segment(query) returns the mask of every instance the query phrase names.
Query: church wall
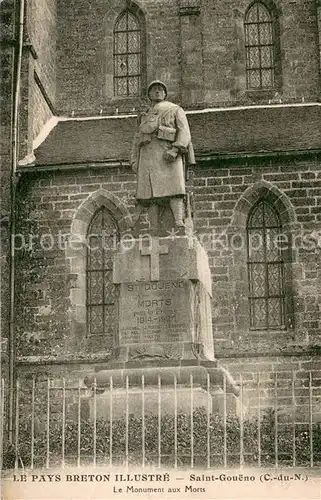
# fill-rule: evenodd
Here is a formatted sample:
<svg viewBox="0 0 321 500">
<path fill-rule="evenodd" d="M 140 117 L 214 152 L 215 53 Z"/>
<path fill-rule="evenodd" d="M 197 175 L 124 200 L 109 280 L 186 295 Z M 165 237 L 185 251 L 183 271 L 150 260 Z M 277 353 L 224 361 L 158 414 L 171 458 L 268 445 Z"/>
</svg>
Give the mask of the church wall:
<svg viewBox="0 0 321 500">
<path fill-rule="evenodd" d="M 276 393 L 280 420 L 282 420 L 282 414 L 286 414 L 289 407 L 291 408 L 291 417 L 295 417 L 297 422 L 305 423 L 309 422 L 309 404 L 310 382 L 312 389 L 312 397 L 313 421 L 321 421 L 320 400 L 321 392 L 320 384 L 321 380 L 321 359 L 319 354 L 311 351 L 311 355 L 251 357 L 219 358 L 220 365 L 227 369 L 238 383 L 243 385 L 244 402 L 250 416 L 258 416 L 258 392 L 260 397 L 261 413 L 265 407 L 275 407 Z"/>
<path fill-rule="evenodd" d="M 135 176 L 124 167 L 22 175 L 18 190 L 18 233 L 27 240 L 26 245 L 17 251 L 16 295 L 17 299 L 16 321 L 18 373 L 51 375 L 56 378 L 64 375 L 73 382 L 99 365 L 97 359 L 106 349 L 104 344 L 87 340 L 84 307 L 78 308 L 75 296 L 84 294 L 71 267 L 71 259 L 57 244 L 59 233 L 70 233 L 73 218 L 84 200 L 101 187 L 113 194 L 132 212 L 134 204 Z M 282 61 L 281 86 L 278 93 L 249 93 L 245 88 L 245 73 L 243 19 L 248 2 L 203 0 L 200 14 L 180 17 L 177 3 L 170 0 L 142 0 L 137 2 L 146 17 L 146 82 L 161 77 L 169 86 L 169 97 L 175 102 L 183 102 L 186 108 L 269 102 L 312 101 L 318 98 L 319 70 L 315 0 L 276 1 L 280 16 L 281 54 Z M 28 51 L 24 51 L 22 82 L 21 142 L 35 138 L 52 114 L 51 104 L 58 114 L 96 115 L 128 110 L 143 104 L 139 99 L 113 99 L 112 31 L 115 19 L 127 3 L 118 1 L 56 0 L 32 1 L 28 5 L 28 34 L 38 59 Z M 308 370 L 320 371 L 319 354 L 321 289 L 320 252 L 313 246 L 292 252 L 292 279 L 289 285 L 293 298 L 293 321 L 287 330 L 279 332 L 250 332 L 247 298 L 246 251 L 208 248 L 213 281 L 213 326 L 216 354 L 223 365 L 236 375 L 244 372 L 249 380 L 254 380 L 258 371 L 266 372 L 269 381 L 276 371 L 295 371 L 298 380 L 306 381 Z M 194 194 L 195 228 L 206 243 L 207 234 L 227 228 L 229 236 L 238 231 L 236 206 L 245 190 L 262 179 L 278 187 L 294 207 L 295 219 L 291 228 L 295 233 L 321 231 L 321 169 L 319 160 L 311 159 L 304 161 L 255 161 L 198 165 L 190 184 Z M 12 52 L 8 47 L 3 56 L 5 97 L 10 96 Z M 7 324 L 7 281 L 3 281 L 3 335 Z M 4 229 L 8 226 L 8 207 L 5 202 L 1 214 Z M 1 113 L 5 128 L 3 137 L 10 132 L 9 114 Z M 2 169 L 4 177 L 4 200 L 9 200 L 7 171 Z M 2 160 L 9 166 L 9 140 L 4 146 Z M 40 238 L 45 235 L 44 244 L 54 242 L 53 248 L 45 250 L 39 247 Z M 4 249 L 9 241 L 3 230 Z"/>
<path fill-rule="evenodd" d="M 275 332 L 264 332 L 250 331 L 247 297 L 247 286 L 246 249 L 230 246 L 221 248 L 220 231 L 225 231 L 229 236 L 236 234 L 244 235 L 244 228 L 237 226 L 237 216 L 241 197 L 245 189 L 263 180 L 271 183 L 287 196 L 294 209 L 295 220 L 291 222 L 291 229 L 295 235 L 308 234 L 321 231 L 321 170 L 318 161 L 312 159 L 295 162 L 261 162 L 232 165 L 211 165 L 207 167 L 198 166 L 192 177 L 190 188 L 193 192 L 196 231 L 208 252 L 213 280 L 213 329 L 217 356 L 258 355 L 262 356 L 268 353 L 300 352 L 320 344 L 320 305 L 321 301 L 319 249 L 313 238 L 306 248 L 300 248 L 300 241 L 292 253 L 292 279 L 287 291 L 293 296 L 294 311 L 288 329 Z M 18 251 L 17 298 L 17 336 L 18 356 L 56 357 L 85 359 L 103 352 L 101 345 L 86 341 L 86 327 L 84 306 L 77 322 L 77 301 L 72 300 L 72 295 L 85 293 L 83 285 L 77 285 L 77 273 L 71 270 L 70 256 L 57 247 L 59 233 L 70 233 L 72 222 L 82 202 L 98 189 L 103 188 L 122 202 L 131 213 L 134 207 L 135 177 L 127 167 L 117 168 L 88 169 L 68 172 L 39 173 L 32 176 L 23 176 L 19 187 L 19 220 L 17 232 L 29 239 L 24 249 Z M 42 246 L 48 245 L 51 249 L 45 250 L 39 246 L 42 235 Z M 34 244 L 30 245 L 30 235 L 34 235 Z M 219 236 L 218 240 L 210 240 L 213 234 Z"/>
<path fill-rule="evenodd" d="M 56 56 L 57 26 L 57 11 L 56 0 L 44 0 L 40 2 L 36 0 L 28 1 L 27 16 L 27 28 L 29 36 L 38 57 L 35 64 L 35 69 L 44 86 L 49 97 L 53 102 L 55 101 L 56 87 Z"/>
<path fill-rule="evenodd" d="M 109 2 L 98 0 L 90 5 L 86 0 L 74 0 L 67 3 L 59 0 L 58 5 L 59 27 L 58 54 L 58 80 L 59 96 L 57 106 L 60 113 L 68 113 L 98 115 L 102 108 L 104 114 L 117 110 L 128 110 L 139 106 L 141 99 L 114 99 L 113 94 L 113 32 L 114 24 L 118 16 L 126 6 L 126 1 L 113 0 Z M 148 0 L 143 0 L 136 3 L 146 15 L 146 31 L 147 65 L 146 70 L 147 82 L 159 77 L 169 83 L 169 87 L 177 99 L 178 95 L 180 75 L 179 54 L 179 22 L 176 3 L 171 0 L 160 1 Z"/>
<path fill-rule="evenodd" d="M 319 90 L 318 59 L 318 34 L 315 0 L 283 1 L 275 1 L 279 28 L 280 52 L 275 61 L 280 64 L 280 86 L 272 91 L 267 90 L 251 91 L 246 89 L 244 34 L 243 21 L 246 10 L 250 4 L 247 0 L 218 1 L 204 0 L 202 4 L 203 40 L 204 48 L 203 53 L 205 97 L 206 103 L 213 105 L 244 102 L 245 103 L 266 102 L 280 99 L 284 102 L 313 100 L 317 99 Z M 266 5 L 274 5 L 267 0 Z"/>
<path fill-rule="evenodd" d="M 45 99 L 41 90 L 35 81 L 34 81 L 31 88 L 30 101 L 30 109 L 34 112 L 36 109 L 36 115 L 32 121 L 31 126 L 30 134 L 33 140 L 36 138 L 43 128 L 53 115 L 52 111 L 48 105 Z"/>
<path fill-rule="evenodd" d="M 57 4 L 56 0 L 44 0 L 40 2 L 36 0 L 32 0 L 27 2 L 26 11 L 26 34 L 33 48 L 33 55 L 29 54 L 29 63 L 24 65 L 22 72 L 22 90 L 28 113 L 26 120 L 29 131 L 28 137 L 29 141 L 35 139 L 41 129 L 52 115 L 52 112 L 56 102 L 56 54 L 57 32 Z M 25 60 L 28 56 L 25 53 Z"/>
<path fill-rule="evenodd" d="M 280 9 L 283 15 L 281 25 L 281 35 L 284 40 L 281 47 L 282 68 L 283 66 L 282 76 L 285 95 L 298 100 L 318 99 L 320 96 L 320 65 L 318 68 L 318 54 L 319 50 L 316 2 L 312 0 L 308 1 L 302 0 L 294 4 L 291 0 L 287 0 L 287 2 L 280 1 Z"/>
<path fill-rule="evenodd" d="M 313 240 L 314 231 L 319 232 L 321 228 L 321 189 L 321 174 L 319 161 L 271 162 L 252 163 L 248 161 L 247 165 L 238 165 L 228 168 L 224 165 L 219 168 L 211 167 L 194 169 L 194 196 L 195 226 L 201 236 L 208 233 L 203 242 L 208 248 L 213 280 L 213 325 L 216 342 L 216 353 L 237 352 L 269 352 L 275 349 L 286 349 L 309 344 L 316 345 L 320 343 L 320 306 L 321 302 L 320 285 L 321 280 L 320 269 L 318 239 Z M 288 329 L 282 332 L 250 332 L 249 325 L 247 271 L 246 262 L 247 258 L 246 247 L 240 243 L 246 239 L 244 228 L 238 224 L 235 215 L 236 204 L 246 189 L 262 180 L 267 181 L 284 193 L 294 208 L 295 220 L 290 223 L 288 229 L 295 239 L 291 245 L 292 249 L 289 266 L 292 276 L 287 284 L 287 292 L 293 296 L 293 318 L 289 317 Z M 303 245 L 300 237 L 311 238 Z M 235 235 L 244 240 L 238 241 Z"/>
<path fill-rule="evenodd" d="M 320 64 L 320 71 L 321 69 L 321 4 L 320 0 L 317 0 L 317 11 L 318 29 L 319 48 Z"/>
<path fill-rule="evenodd" d="M 177 3 L 169 0 L 156 1 L 140 0 L 136 2 L 145 18 L 146 26 L 146 82 L 159 78 L 167 82 L 171 99 L 182 103 L 184 107 L 217 106 L 258 103 L 316 101 L 319 96 L 319 50 L 317 16 L 315 0 L 275 1 L 280 44 L 276 59 L 278 84 L 275 89 L 254 91 L 246 89 L 244 23 L 244 15 L 250 3 L 246 0 L 217 1 L 205 0 L 201 2 L 200 10 L 192 10 L 190 15 L 182 15 Z M 85 0 L 66 2 L 58 0 L 58 52 L 57 56 L 58 108 L 59 113 L 86 115 L 108 114 L 117 111 L 127 111 L 142 104 L 145 99 L 135 98 L 118 99 L 113 97 L 113 27 L 118 15 L 126 5 L 125 1 L 106 2 L 99 0 L 89 5 Z M 273 3 L 267 0 L 268 6 Z"/>
<path fill-rule="evenodd" d="M 17 292 L 17 353 L 24 356 L 32 355 L 61 356 L 69 355 L 82 357 L 91 349 L 93 353 L 104 348 L 100 338 L 98 345 L 86 341 L 85 320 L 73 321 L 77 314 L 75 310 L 77 306 L 71 302 L 71 295 L 76 293 L 75 275 L 72 270 L 70 258 L 65 251 L 62 235 L 70 233 L 72 221 L 81 203 L 92 193 L 102 187 L 122 201 L 131 210 L 134 204 L 135 177 L 133 173 L 116 169 L 89 170 L 78 172 L 38 174 L 40 176 L 23 177 L 19 186 L 19 208 L 17 234 L 21 234 L 25 239 L 25 244 L 17 237 L 16 247 L 25 246 L 16 252 L 18 256 L 17 287 L 21 287 Z"/>
</svg>

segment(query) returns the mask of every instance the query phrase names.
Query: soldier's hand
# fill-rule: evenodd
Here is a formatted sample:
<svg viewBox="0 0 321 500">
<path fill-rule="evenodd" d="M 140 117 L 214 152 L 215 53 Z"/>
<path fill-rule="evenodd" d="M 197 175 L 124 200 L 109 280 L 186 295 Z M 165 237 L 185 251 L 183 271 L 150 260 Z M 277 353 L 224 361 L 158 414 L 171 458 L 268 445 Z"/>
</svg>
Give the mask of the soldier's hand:
<svg viewBox="0 0 321 500">
<path fill-rule="evenodd" d="M 176 149 L 172 148 L 164 152 L 164 156 L 165 160 L 169 162 L 173 162 L 177 157 L 178 153 Z"/>
<path fill-rule="evenodd" d="M 137 169 L 138 171 L 137 167 L 137 163 L 135 162 L 134 161 L 131 165 L 131 167 L 134 173 L 137 173 Z"/>
</svg>

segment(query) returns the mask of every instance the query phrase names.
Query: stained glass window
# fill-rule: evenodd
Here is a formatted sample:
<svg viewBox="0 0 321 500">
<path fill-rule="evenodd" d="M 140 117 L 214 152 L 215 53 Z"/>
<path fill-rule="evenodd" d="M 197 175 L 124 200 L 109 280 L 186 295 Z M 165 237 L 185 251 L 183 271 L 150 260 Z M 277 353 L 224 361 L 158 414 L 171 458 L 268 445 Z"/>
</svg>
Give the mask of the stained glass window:
<svg viewBox="0 0 321 500">
<path fill-rule="evenodd" d="M 142 79 L 142 37 L 143 35 L 139 21 L 131 11 L 127 10 L 121 14 L 116 23 L 114 29 L 114 95 L 120 97 L 137 96 L 141 95 Z"/>
<path fill-rule="evenodd" d="M 249 216 L 247 227 L 248 269 L 249 291 L 250 321 L 251 328 L 257 330 L 280 329 L 285 328 L 285 306 L 284 263 L 282 256 L 282 244 L 279 236 L 282 230 L 279 216 L 275 209 L 265 201 L 261 201 L 252 210 Z"/>
<path fill-rule="evenodd" d="M 115 326 L 116 316 L 115 318 L 116 290 L 112 280 L 113 264 L 113 258 L 115 247 L 119 239 L 119 235 L 116 222 L 107 209 L 103 207 L 96 213 L 91 222 L 87 236 L 87 267 L 86 271 L 87 285 L 87 332 L 89 336 L 109 336 L 111 348 Z"/>
<path fill-rule="evenodd" d="M 275 49 L 273 25 L 272 15 L 264 4 L 257 2 L 250 7 L 247 13 L 244 24 L 245 32 L 246 66 L 247 84 L 247 88 L 252 89 L 259 89 L 274 88 L 275 72 L 274 55 Z"/>
</svg>

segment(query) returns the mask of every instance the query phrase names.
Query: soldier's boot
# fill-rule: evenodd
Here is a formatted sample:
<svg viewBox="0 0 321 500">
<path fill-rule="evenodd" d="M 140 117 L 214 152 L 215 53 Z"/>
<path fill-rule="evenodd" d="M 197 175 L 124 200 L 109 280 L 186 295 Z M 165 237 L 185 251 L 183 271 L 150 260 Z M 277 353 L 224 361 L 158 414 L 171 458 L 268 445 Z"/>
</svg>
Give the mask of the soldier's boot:
<svg viewBox="0 0 321 500">
<path fill-rule="evenodd" d="M 183 222 L 184 208 L 184 202 L 183 198 L 173 197 L 171 198 L 170 199 L 170 207 L 172 211 L 174 217 L 175 223 L 177 227 L 185 227 L 184 220 Z"/>
</svg>

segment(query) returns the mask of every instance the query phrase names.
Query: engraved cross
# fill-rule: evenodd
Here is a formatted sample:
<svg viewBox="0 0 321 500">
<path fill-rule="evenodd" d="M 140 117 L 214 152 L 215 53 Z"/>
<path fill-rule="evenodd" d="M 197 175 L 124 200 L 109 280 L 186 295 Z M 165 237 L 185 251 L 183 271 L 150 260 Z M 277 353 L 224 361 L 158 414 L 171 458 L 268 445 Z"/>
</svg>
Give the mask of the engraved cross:
<svg viewBox="0 0 321 500">
<path fill-rule="evenodd" d="M 151 246 L 141 248 L 141 255 L 145 255 L 150 256 L 150 281 L 159 281 L 159 256 L 164 254 L 168 254 L 169 250 L 167 245 L 159 246 L 159 237 L 153 237 L 151 241 Z"/>
</svg>

